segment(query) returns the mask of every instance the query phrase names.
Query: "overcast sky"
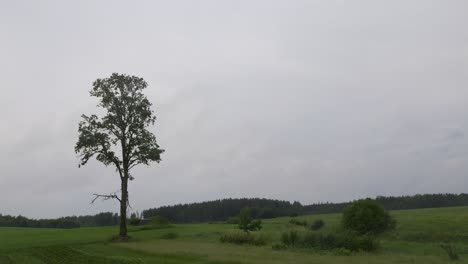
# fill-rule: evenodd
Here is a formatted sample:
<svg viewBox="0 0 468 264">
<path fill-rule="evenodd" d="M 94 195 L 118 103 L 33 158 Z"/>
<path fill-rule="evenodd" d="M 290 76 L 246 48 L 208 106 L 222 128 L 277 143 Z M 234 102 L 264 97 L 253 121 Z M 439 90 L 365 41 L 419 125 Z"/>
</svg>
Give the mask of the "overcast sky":
<svg viewBox="0 0 468 264">
<path fill-rule="evenodd" d="M 0 1 L 0 213 L 38 217 L 91 214 L 119 210 L 116 200 L 90 204 L 93 192 L 108 193 L 119 189 L 120 181 L 113 168 L 107 168 L 95 161 L 78 169 L 79 160 L 74 152 L 80 115 L 96 113 L 97 99 L 89 97 L 92 81 L 115 72 L 142 76 L 149 84 L 146 94 L 153 103 L 158 119 L 154 130 L 160 144 L 166 151 L 160 164 L 137 168 L 129 188 L 132 207 L 141 211 L 151 207 L 232 197 L 260 197 L 298 201 L 305 204 L 322 201 L 344 201 L 369 196 L 468 191 L 468 1 L 375 1 L 214 1 Z"/>
</svg>

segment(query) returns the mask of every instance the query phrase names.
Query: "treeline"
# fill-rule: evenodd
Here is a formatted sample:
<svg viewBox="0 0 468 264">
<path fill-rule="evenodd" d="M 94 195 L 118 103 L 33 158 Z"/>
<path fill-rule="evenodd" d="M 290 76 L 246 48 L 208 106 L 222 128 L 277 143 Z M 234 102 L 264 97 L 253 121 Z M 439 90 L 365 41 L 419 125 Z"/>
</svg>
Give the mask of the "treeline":
<svg viewBox="0 0 468 264">
<path fill-rule="evenodd" d="M 212 222 L 225 221 L 232 217 L 237 216 L 242 208 L 249 207 L 254 218 L 270 218 L 286 216 L 292 216 L 304 214 L 316 214 L 339 213 L 352 202 L 334 203 L 320 203 L 302 206 L 299 202 L 291 203 L 287 201 L 253 198 L 252 199 L 244 198 L 242 199 L 227 199 L 197 203 L 185 204 L 181 204 L 150 209 L 143 211 L 144 218 L 149 218 L 156 215 L 165 217 L 172 222 L 177 223 Z M 422 195 L 389 197 L 379 196 L 373 199 L 388 210 L 396 210 L 426 208 L 461 206 L 468 206 L 468 194 L 424 194 Z"/>
<path fill-rule="evenodd" d="M 143 211 L 143 216 L 147 218 L 158 215 L 165 217 L 170 221 L 176 223 L 212 222 L 221 221 L 225 221 L 230 218 L 238 215 L 241 209 L 247 207 L 251 208 L 251 216 L 255 218 L 271 218 L 285 216 L 291 216 L 303 214 L 303 206 L 298 202 L 291 203 L 288 201 L 254 198 L 243 198 L 241 199 L 225 199 L 198 203 L 182 204 L 171 206 L 165 206 Z"/>
<path fill-rule="evenodd" d="M 42 228 L 77 228 L 81 227 L 102 226 L 115 225 L 119 223 L 119 219 L 118 215 L 110 212 L 105 212 L 94 215 L 80 216 L 76 216 L 64 217 L 56 219 L 30 219 L 20 215 L 21 216 L 0 215 L 0 227 L 19 227 Z"/>
<path fill-rule="evenodd" d="M 268 199 L 252 198 L 243 198 L 241 199 L 227 199 L 197 203 L 173 205 L 150 209 L 143 211 L 144 218 L 149 218 L 153 216 L 162 216 L 174 223 L 216 222 L 225 221 L 238 215 L 241 210 L 246 207 L 251 208 L 251 216 L 255 218 L 269 218 L 307 214 L 316 214 L 339 213 L 352 202 L 334 203 L 320 203 L 302 206 L 301 203 Z M 0 227 L 24 227 L 47 228 L 72 228 L 98 226 L 109 226 L 119 224 L 119 217 L 116 213 L 107 212 L 94 215 L 64 217 L 56 219 L 31 219 L 21 216 L 0 215 Z M 462 206 L 468 206 L 468 194 L 424 194 L 422 195 L 389 197 L 379 196 L 373 199 L 380 204 L 387 210 L 395 210 L 428 208 Z"/>
<path fill-rule="evenodd" d="M 468 194 L 420 194 L 412 196 L 389 196 L 391 197 L 378 196 L 374 199 L 371 199 L 382 205 L 386 210 L 399 210 L 412 209 L 431 208 L 461 206 L 468 206 Z M 307 205 L 303 207 L 305 214 L 316 214 L 339 213 L 352 202 L 345 202 L 343 203 L 322 203 Z"/>
</svg>

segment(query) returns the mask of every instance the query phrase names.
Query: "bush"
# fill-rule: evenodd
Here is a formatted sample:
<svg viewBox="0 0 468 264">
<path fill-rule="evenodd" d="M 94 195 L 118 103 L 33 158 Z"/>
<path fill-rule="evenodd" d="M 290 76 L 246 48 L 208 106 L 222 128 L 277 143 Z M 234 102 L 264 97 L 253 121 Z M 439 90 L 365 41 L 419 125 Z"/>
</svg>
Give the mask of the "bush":
<svg viewBox="0 0 468 264">
<path fill-rule="evenodd" d="M 329 250 L 341 247 L 340 240 L 339 236 L 334 234 L 319 234 L 318 239 L 317 237 L 318 248 L 325 250 Z"/>
<path fill-rule="evenodd" d="M 266 242 L 262 237 L 258 236 L 254 236 L 253 234 L 244 232 L 236 232 L 234 233 L 229 233 L 223 234 L 220 238 L 220 242 L 225 243 L 231 243 L 240 245 L 245 244 L 255 245 L 258 246 L 264 245 L 267 243 Z"/>
<path fill-rule="evenodd" d="M 141 220 L 139 216 L 139 213 L 137 212 L 133 212 L 130 217 L 129 222 L 130 225 L 134 226 L 138 226 L 140 224 L 140 220 Z"/>
<path fill-rule="evenodd" d="M 140 219 L 136 218 L 131 218 L 129 222 L 130 222 L 130 225 L 134 226 L 138 226 L 140 222 Z"/>
<path fill-rule="evenodd" d="M 161 237 L 161 239 L 174 239 L 178 237 L 178 234 L 174 232 L 168 232 L 170 233 L 163 234 Z"/>
<path fill-rule="evenodd" d="M 226 224 L 239 224 L 239 219 L 236 215 L 236 217 L 232 217 L 227 220 L 226 219 Z"/>
<path fill-rule="evenodd" d="M 319 237 L 323 235 L 310 232 L 307 232 L 301 239 L 301 245 L 304 247 L 313 247 L 318 248 L 319 246 Z"/>
<path fill-rule="evenodd" d="M 287 232 L 286 232 L 281 235 L 281 241 L 284 245 L 291 246 L 295 246 L 299 244 L 299 233 L 295 230 L 291 230 Z"/>
<path fill-rule="evenodd" d="M 159 216 L 156 216 L 149 218 L 147 223 L 141 226 L 135 227 L 136 228 L 132 229 L 132 232 L 137 232 L 147 230 L 162 229 L 169 228 L 171 227 L 170 223 L 165 217 Z"/>
<path fill-rule="evenodd" d="M 322 220 L 321 219 L 314 221 L 310 228 L 315 231 L 321 229 L 325 224 L 326 223 Z"/>
<path fill-rule="evenodd" d="M 314 248 L 324 250 L 332 250 L 342 248 L 351 251 L 375 251 L 378 247 L 378 243 L 374 236 L 366 235 L 360 235 L 354 232 L 343 232 L 326 234 L 311 232 L 301 234 L 293 230 L 282 234 L 281 241 L 285 246 L 295 247 Z"/>
<path fill-rule="evenodd" d="M 342 256 L 348 256 L 352 255 L 352 251 L 346 248 L 338 248 L 333 251 L 333 252 L 335 255 Z"/>
<path fill-rule="evenodd" d="M 395 228 L 396 222 L 389 214 L 385 209 L 375 202 L 369 199 L 365 199 L 354 202 L 348 207 L 344 210 L 343 214 L 342 223 L 344 228 L 350 230 L 354 231 L 362 235 L 367 234 L 371 234 L 376 235 Z"/>
<path fill-rule="evenodd" d="M 459 255 L 455 246 L 448 244 L 443 244 L 439 246 L 446 252 L 450 259 L 451 260 L 459 260 Z"/>
<path fill-rule="evenodd" d="M 151 217 L 150 220 L 149 224 L 152 226 L 168 226 L 170 223 L 168 219 L 162 216 L 153 216 L 155 217 Z"/>
<path fill-rule="evenodd" d="M 304 227 L 308 225 L 306 224 L 308 224 L 306 220 L 302 220 L 302 221 L 295 218 L 293 218 L 288 222 L 291 224 L 299 226 L 304 226 Z"/>
<path fill-rule="evenodd" d="M 260 219 L 256 220 L 252 220 L 251 215 L 251 211 L 249 208 L 245 208 L 243 209 L 242 209 L 238 218 L 239 220 L 239 225 L 238 223 L 239 228 L 245 232 L 260 230 L 262 227 L 262 223 Z"/>
<path fill-rule="evenodd" d="M 344 231 L 346 232 L 341 232 L 339 235 L 339 240 L 338 245 L 344 248 L 348 249 L 352 251 L 368 251 L 368 252 L 377 250 L 379 247 L 378 241 L 376 240 L 375 236 L 371 235 L 359 235 L 358 233 L 350 231 Z"/>
<path fill-rule="evenodd" d="M 287 248 L 288 247 L 284 244 L 280 243 L 275 243 L 272 245 L 272 249 L 275 250 L 283 250 Z"/>
</svg>

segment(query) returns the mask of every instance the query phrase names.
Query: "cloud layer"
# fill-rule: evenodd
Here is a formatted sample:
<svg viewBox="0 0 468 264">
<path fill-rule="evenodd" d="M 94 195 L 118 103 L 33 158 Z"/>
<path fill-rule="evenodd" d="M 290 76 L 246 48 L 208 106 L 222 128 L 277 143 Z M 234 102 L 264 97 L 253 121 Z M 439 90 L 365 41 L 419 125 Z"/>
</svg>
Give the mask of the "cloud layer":
<svg viewBox="0 0 468 264">
<path fill-rule="evenodd" d="M 2 41 L 0 91 L 0 187 L 1 213 L 39 217 L 50 217 L 118 210 L 115 202 L 106 202 L 89 205 L 92 193 L 119 190 L 119 180 L 114 170 L 93 162 L 80 170 L 73 148 L 77 138 L 77 126 L 81 113 L 95 113 L 96 101 L 87 94 L 94 80 L 118 72 L 143 76 L 150 85 L 146 92 L 155 107 L 158 118 L 154 131 L 161 146 L 166 149 L 161 164 L 136 169 L 130 188 L 130 199 L 134 208 L 140 210 L 161 205 L 208 200 L 229 197 L 265 197 L 310 203 L 320 201 L 339 201 L 368 196 L 442 192 L 463 192 L 468 184 L 468 40 L 468 4 L 463 1 L 370 1 L 142 1 L 131 3 L 120 1 L 82 1 L 68 4 L 62 1 L 16 1 L 3 5 L 0 11 L 0 30 Z"/>
</svg>

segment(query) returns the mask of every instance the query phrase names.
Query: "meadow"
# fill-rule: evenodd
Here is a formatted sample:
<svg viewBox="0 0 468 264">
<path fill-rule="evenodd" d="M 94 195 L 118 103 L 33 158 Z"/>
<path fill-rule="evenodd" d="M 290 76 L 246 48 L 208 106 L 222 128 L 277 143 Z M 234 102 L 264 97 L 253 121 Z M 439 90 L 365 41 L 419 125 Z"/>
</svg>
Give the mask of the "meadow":
<svg viewBox="0 0 468 264">
<path fill-rule="evenodd" d="M 303 228 L 289 225 L 289 217 L 264 220 L 263 229 L 257 233 L 268 242 L 263 246 L 239 245 L 222 243 L 218 240 L 223 233 L 236 231 L 236 226 L 231 224 L 217 223 L 191 224 L 174 224 L 167 228 L 157 229 L 150 229 L 142 227 L 129 227 L 131 240 L 127 242 L 111 242 L 111 236 L 117 233 L 117 227 L 110 227 L 67 229 L 0 228 L 0 263 L 46 263 L 50 264 L 61 263 L 165 263 L 169 264 L 188 263 L 234 264 L 239 263 L 380 263 L 450 263 L 447 253 L 440 247 L 442 243 L 453 245 L 461 258 L 455 263 L 468 263 L 468 207 L 452 207 L 444 208 L 390 211 L 398 222 L 396 230 L 381 237 L 379 250 L 371 253 L 359 252 L 343 255 L 339 252 L 310 249 L 292 249 L 272 250 L 272 244 L 279 242 L 282 233 L 289 230 Z M 324 232 L 339 228 L 341 216 L 340 214 L 316 215 L 301 216 L 297 218 L 311 222 L 320 218 L 325 221 Z"/>
</svg>

